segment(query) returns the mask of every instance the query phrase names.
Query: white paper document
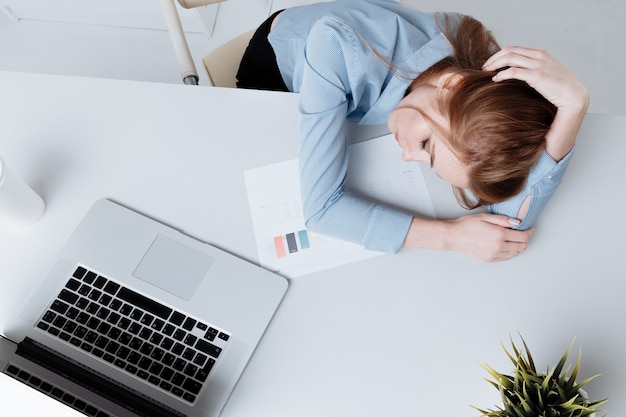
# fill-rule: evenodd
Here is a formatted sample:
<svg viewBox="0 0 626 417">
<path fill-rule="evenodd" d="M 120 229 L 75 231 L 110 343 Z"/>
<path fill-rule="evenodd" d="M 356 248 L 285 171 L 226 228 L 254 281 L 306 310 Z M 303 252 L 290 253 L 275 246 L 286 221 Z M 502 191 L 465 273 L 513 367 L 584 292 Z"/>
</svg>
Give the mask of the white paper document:
<svg viewBox="0 0 626 417">
<path fill-rule="evenodd" d="M 303 218 L 300 191 L 298 159 L 244 171 L 244 175 L 261 266 L 291 278 L 376 256 L 382 253 L 367 250 L 356 244 L 316 234 L 306 229 Z M 382 137 L 350 145 L 349 150 L 349 164 L 346 188 L 370 199 L 428 217 L 435 218 L 435 212 L 419 163 L 405 163 L 401 158 L 402 150 L 390 134 Z"/>
</svg>

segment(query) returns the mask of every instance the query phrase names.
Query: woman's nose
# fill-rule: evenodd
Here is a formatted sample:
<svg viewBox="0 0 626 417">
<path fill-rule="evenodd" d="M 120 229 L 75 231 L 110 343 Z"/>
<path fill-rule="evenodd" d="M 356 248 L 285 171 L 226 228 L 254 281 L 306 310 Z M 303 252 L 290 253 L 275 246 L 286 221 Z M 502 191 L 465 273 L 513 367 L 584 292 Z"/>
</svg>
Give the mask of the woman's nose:
<svg viewBox="0 0 626 417">
<path fill-rule="evenodd" d="M 422 149 L 404 149 L 402 156 L 402 159 L 406 162 L 430 162 L 430 156 L 426 150 Z"/>
</svg>

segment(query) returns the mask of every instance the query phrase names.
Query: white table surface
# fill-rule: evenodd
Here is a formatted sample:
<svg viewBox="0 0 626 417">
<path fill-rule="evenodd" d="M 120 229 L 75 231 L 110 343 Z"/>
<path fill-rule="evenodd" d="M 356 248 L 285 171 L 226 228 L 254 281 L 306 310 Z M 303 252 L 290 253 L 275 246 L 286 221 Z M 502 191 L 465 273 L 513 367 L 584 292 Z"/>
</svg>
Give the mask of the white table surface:
<svg viewBox="0 0 626 417">
<path fill-rule="evenodd" d="M 623 375 L 626 371 L 626 334 L 623 330 L 626 233 L 625 194 L 626 116 L 589 114 L 586 119 L 566 179 L 539 220 L 529 250 L 510 262 L 487 264 L 452 253 L 414 250 L 383 256 L 293 279 L 286 297 L 222 414 L 227 417 L 252 416 L 477 416 L 472 404 L 486 409 L 499 404 L 498 393 L 483 379 L 487 376 L 477 362 L 485 362 L 504 372 L 511 370 L 499 343 L 521 331 L 541 369 L 555 364 L 575 336 L 574 357 L 582 349 L 581 377 L 603 374 L 586 388 L 591 397 L 612 397 L 604 408 L 612 416 L 626 415 Z M 200 239 L 254 262 L 258 261 L 242 171 L 296 157 L 297 96 L 293 94 L 0 72 L 0 152 L 9 166 L 45 198 L 47 210 L 42 220 L 30 228 L 0 224 L 0 327 L 51 265 L 57 250 L 91 204 L 102 196 L 114 199 Z"/>
</svg>

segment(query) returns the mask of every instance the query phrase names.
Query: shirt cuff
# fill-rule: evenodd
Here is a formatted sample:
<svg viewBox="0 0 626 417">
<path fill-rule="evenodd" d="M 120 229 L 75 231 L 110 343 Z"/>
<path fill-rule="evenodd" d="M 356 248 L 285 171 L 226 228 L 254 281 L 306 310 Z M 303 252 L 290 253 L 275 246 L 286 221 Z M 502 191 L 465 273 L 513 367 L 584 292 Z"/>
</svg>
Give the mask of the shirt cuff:
<svg viewBox="0 0 626 417">
<path fill-rule="evenodd" d="M 398 253 L 403 246 L 411 224 L 413 216 L 407 213 L 403 212 L 381 205 L 377 205 L 370 220 L 369 225 L 363 238 L 362 244 L 366 249 L 391 253 Z"/>
<path fill-rule="evenodd" d="M 545 206 L 560 184 L 575 148 L 575 146 L 562 160 L 557 163 L 551 156 L 544 151 L 530 173 L 524 189 L 517 195 L 509 199 L 502 202 L 490 205 L 489 210 L 491 213 L 504 215 L 509 217 L 516 218 L 523 203 L 530 196 L 530 205 L 528 211 L 519 225 L 513 228 L 519 230 L 525 230 L 533 226 Z"/>
</svg>

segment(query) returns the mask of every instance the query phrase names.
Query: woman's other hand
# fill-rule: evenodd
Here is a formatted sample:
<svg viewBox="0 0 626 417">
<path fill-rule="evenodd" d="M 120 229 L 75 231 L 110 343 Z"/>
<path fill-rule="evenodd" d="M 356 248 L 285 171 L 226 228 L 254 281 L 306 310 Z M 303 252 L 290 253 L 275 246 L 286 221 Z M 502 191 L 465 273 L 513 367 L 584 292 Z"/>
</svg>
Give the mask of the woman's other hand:
<svg viewBox="0 0 626 417">
<path fill-rule="evenodd" d="M 484 213 L 466 215 L 454 220 L 433 220 L 414 218 L 407 236 L 404 247 L 411 248 L 424 248 L 448 251 L 455 251 L 470 257 L 487 262 L 503 261 L 515 257 L 528 248 L 528 243 L 534 231 L 531 229 L 524 231 L 510 229 L 518 222 L 506 216 Z"/>
<path fill-rule="evenodd" d="M 452 250 L 483 261 L 490 262 L 507 260 L 517 256 L 528 248 L 528 243 L 533 234 L 533 230 L 519 231 L 510 228 L 515 224 L 515 219 L 511 219 L 505 216 L 483 213 L 464 216 L 452 221 L 450 246 Z"/>
</svg>

